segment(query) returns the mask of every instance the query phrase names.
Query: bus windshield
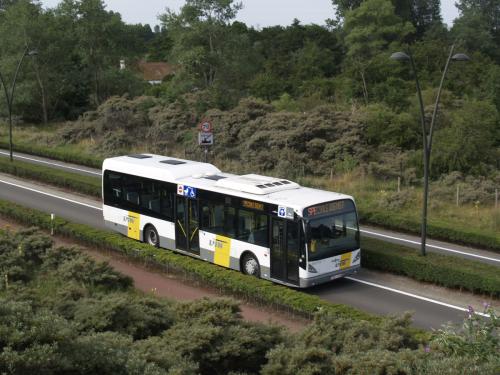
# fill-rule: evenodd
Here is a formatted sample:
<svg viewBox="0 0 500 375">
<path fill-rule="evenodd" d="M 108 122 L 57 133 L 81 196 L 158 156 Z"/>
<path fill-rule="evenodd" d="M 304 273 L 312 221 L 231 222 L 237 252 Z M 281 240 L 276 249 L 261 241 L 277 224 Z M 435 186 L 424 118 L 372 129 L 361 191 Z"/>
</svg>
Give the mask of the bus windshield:
<svg viewBox="0 0 500 375">
<path fill-rule="evenodd" d="M 319 260 L 331 257 L 355 250 L 359 248 L 359 232 L 356 211 L 350 211 L 334 215 L 330 215 L 319 218 L 315 218 L 309 221 L 309 252 L 308 257 L 309 261 Z"/>
</svg>

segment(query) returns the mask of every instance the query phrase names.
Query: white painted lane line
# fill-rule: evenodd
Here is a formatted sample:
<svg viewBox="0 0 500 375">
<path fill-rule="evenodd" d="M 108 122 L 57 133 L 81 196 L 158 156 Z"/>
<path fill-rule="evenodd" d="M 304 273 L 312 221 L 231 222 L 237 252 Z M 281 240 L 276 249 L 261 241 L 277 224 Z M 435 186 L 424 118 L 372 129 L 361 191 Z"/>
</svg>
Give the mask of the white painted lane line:
<svg viewBox="0 0 500 375">
<path fill-rule="evenodd" d="M 95 206 L 84 203 L 74 200 L 56 195 L 48 193 L 42 191 L 27 187 L 22 185 L 16 184 L 2 180 L 0 180 L 0 183 L 2 183 L 19 188 L 30 191 L 47 196 L 49 196 L 53 198 L 59 199 L 75 204 L 83 206 L 97 210 L 101 211 L 104 210 L 100 207 Z"/>
<path fill-rule="evenodd" d="M 500 258 L 493 258 L 475 254 L 461 251 L 443 247 L 435 245 L 430 244 L 426 244 L 426 247 L 433 248 L 441 250 L 468 256 L 487 260 L 496 262 L 500 262 Z M 397 240 L 409 243 L 420 245 L 421 242 L 401 238 L 387 235 L 375 232 L 360 229 L 360 232 L 386 238 Z"/>
<path fill-rule="evenodd" d="M 368 285 L 374 287 L 379 288 L 403 295 L 421 300 L 432 303 L 444 306 L 453 309 L 466 312 L 469 309 L 436 300 L 406 292 L 396 289 L 363 280 L 358 279 L 353 277 L 346 276 L 345 278 L 353 281 Z M 475 314 L 485 317 L 489 317 L 491 315 L 479 312 L 475 312 Z"/>
<path fill-rule="evenodd" d="M 83 172 L 90 174 L 101 176 L 103 174 L 100 172 L 96 172 L 85 169 L 73 167 L 62 164 L 50 162 L 38 159 L 22 156 L 17 154 L 13 154 L 15 158 L 23 159 L 31 161 L 38 163 L 50 165 L 55 166 L 62 168 L 67 169 Z M 0 150 L 0 154 L 4 155 L 8 155 L 10 154 L 5 152 L 1 151 Z"/>
<path fill-rule="evenodd" d="M 15 157 L 40 163 L 57 166 L 63 168 L 93 174 L 98 176 L 102 176 L 102 172 L 96 172 L 84 169 L 69 166 L 62 164 L 44 161 L 38 159 L 15 155 Z M 452 249 L 430 244 L 426 244 L 426 247 L 433 248 L 454 253 L 468 256 L 486 260 L 500 263 L 500 259 L 475 254 L 457 250 Z M 391 236 L 379 233 L 360 229 L 360 232 L 373 235 L 380 237 L 392 239 L 413 244 L 420 245 L 420 242 L 406 239 L 398 237 Z M 8 155 L 10 154 L 6 152 L 0 151 L 0 154 Z"/>
</svg>

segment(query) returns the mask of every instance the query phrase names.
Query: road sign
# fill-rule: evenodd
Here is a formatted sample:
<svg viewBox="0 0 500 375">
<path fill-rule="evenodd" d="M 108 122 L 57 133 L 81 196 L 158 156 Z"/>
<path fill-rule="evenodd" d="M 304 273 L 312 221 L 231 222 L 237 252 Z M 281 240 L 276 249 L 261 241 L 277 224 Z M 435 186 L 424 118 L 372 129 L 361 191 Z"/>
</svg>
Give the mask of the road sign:
<svg viewBox="0 0 500 375">
<path fill-rule="evenodd" d="M 199 138 L 198 136 L 199 145 L 202 146 L 210 146 L 214 144 L 214 137 L 213 133 L 201 132 L 199 132 Z"/>
<path fill-rule="evenodd" d="M 213 129 L 212 123 L 208 120 L 204 119 L 205 120 L 202 120 L 199 126 L 201 132 L 206 133 L 212 133 Z"/>
</svg>

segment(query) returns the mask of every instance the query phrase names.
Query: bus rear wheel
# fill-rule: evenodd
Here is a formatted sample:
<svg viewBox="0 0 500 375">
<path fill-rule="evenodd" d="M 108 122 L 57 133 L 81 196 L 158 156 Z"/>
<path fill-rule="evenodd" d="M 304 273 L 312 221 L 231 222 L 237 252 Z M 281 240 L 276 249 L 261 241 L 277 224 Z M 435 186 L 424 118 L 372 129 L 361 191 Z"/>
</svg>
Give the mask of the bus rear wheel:
<svg viewBox="0 0 500 375">
<path fill-rule="evenodd" d="M 155 247 L 159 247 L 159 237 L 158 233 L 155 228 L 151 225 L 148 225 L 145 231 L 144 238 L 146 243 Z"/>
<path fill-rule="evenodd" d="M 260 268 L 259 264 L 257 260 L 253 254 L 245 254 L 242 260 L 242 272 L 247 275 L 258 277 L 260 277 Z"/>
</svg>

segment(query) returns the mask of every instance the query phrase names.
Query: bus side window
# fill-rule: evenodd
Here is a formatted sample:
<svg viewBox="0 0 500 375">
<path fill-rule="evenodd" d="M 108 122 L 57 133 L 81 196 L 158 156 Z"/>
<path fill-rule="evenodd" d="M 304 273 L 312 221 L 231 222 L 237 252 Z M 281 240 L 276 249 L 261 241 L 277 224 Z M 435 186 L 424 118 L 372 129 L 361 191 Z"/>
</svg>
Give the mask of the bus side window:
<svg viewBox="0 0 500 375">
<path fill-rule="evenodd" d="M 142 208 L 156 213 L 160 213 L 160 193 L 158 183 L 156 183 L 151 180 L 144 180 L 142 188 L 140 192 L 140 199 Z"/>
<path fill-rule="evenodd" d="M 171 219 L 173 218 L 174 204 L 174 197 L 173 192 L 169 191 L 168 186 L 164 184 L 160 184 L 159 188 L 160 196 L 160 211 L 161 215 L 167 218 Z"/>
<path fill-rule="evenodd" d="M 235 229 L 236 209 L 233 207 L 226 206 L 224 210 L 224 233 L 226 236 L 234 238 L 235 236 Z"/>
<path fill-rule="evenodd" d="M 202 215 L 202 228 L 213 233 L 217 234 L 226 235 L 228 234 L 225 227 L 225 208 L 223 203 L 202 201 L 201 203 Z"/>
<path fill-rule="evenodd" d="M 123 194 L 124 198 L 128 205 L 135 209 L 138 208 L 140 199 L 139 194 L 142 188 L 142 182 L 140 178 L 135 176 L 129 176 L 126 181 L 123 185 Z"/>
<path fill-rule="evenodd" d="M 122 199 L 122 179 L 120 174 L 108 171 L 105 171 L 105 190 L 104 194 L 105 194 L 104 198 L 105 204 L 120 204 Z"/>
<path fill-rule="evenodd" d="M 243 209 L 238 209 L 238 239 L 260 246 L 268 247 L 268 219 L 266 215 Z"/>
</svg>

